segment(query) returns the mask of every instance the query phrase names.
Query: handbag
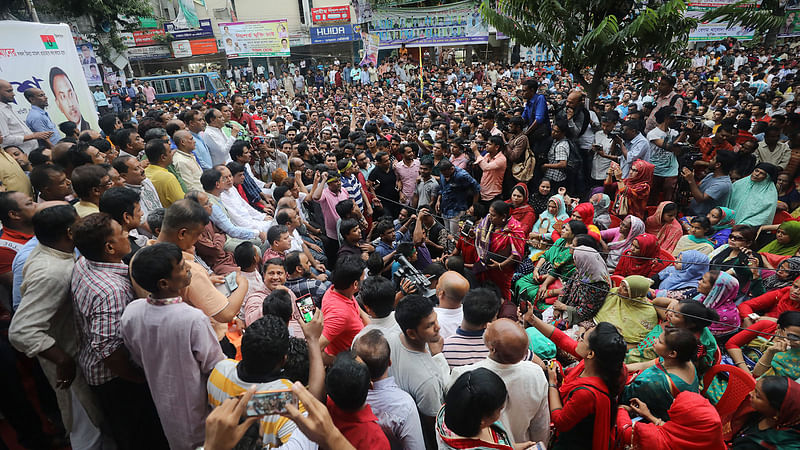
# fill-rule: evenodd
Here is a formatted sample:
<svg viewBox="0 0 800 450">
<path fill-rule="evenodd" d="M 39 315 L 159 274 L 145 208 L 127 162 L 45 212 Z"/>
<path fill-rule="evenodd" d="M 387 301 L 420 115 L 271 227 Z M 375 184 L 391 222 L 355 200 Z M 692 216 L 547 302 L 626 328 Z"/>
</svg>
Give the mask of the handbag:
<svg viewBox="0 0 800 450">
<path fill-rule="evenodd" d="M 624 195 L 618 195 L 615 201 L 613 209 L 614 214 L 618 216 L 627 216 L 629 212 L 629 209 L 627 197 Z"/>
<path fill-rule="evenodd" d="M 521 182 L 528 182 L 533 176 L 536 165 L 536 159 L 533 153 L 529 148 L 525 152 L 522 160 L 512 165 L 512 176 L 517 180 Z"/>
</svg>

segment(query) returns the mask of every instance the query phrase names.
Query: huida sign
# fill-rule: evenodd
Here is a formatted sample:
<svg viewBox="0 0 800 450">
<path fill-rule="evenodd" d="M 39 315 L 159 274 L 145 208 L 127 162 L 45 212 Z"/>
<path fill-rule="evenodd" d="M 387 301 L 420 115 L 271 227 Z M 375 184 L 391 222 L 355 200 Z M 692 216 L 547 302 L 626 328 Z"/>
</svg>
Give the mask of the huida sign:
<svg viewBox="0 0 800 450">
<path fill-rule="evenodd" d="M 360 33 L 360 26 L 356 25 L 339 25 L 337 26 L 313 27 L 310 30 L 311 43 L 314 44 L 327 43 L 346 42 L 358 40 Z"/>
</svg>

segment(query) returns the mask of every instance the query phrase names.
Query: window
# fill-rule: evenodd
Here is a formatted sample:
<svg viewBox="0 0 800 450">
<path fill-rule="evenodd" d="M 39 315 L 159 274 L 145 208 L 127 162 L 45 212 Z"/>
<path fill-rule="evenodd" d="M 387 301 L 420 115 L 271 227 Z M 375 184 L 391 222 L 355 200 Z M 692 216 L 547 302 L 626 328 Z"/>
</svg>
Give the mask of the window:
<svg viewBox="0 0 800 450">
<path fill-rule="evenodd" d="M 164 84 L 163 80 L 152 80 L 151 82 L 156 92 L 156 94 L 160 95 L 166 93 Z"/>
<path fill-rule="evenodd" d="M 204 77 L 193 77 L 192 80 L 193 90 L 198 91 L 204 91 L 206 90 L 205 85 L 205 81 Z"/>
<path fill-rule="evenodd" d="M 179 78 L 178 81 L 180 91 L 185 92 L 192 91 L 191 83 L 190 78 L 186 77 L 187 78 Z"/>
<path fill-rule="evenodd" d="M 219 78 L 215 77 L 214 78 L 210 78 L 212 84 L 216 91 L 220 91 L 225 89 L 222 83 Z"/>
<path fill-rule="evenodd" d="M 164 80 L 164 81 L 166 85 L 166 92 L 169 93 L 174 93 L 179 91 L 177 85 L 177 80 L 173 78 L 174 79 L 168 79 Z"/>
</svg>

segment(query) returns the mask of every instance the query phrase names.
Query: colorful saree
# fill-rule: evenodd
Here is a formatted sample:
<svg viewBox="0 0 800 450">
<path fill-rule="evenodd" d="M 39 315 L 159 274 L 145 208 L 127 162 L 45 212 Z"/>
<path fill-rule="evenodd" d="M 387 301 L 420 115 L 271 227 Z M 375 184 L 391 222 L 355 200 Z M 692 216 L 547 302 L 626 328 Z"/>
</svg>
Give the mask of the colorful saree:
<svg viewBox="0 0 800 450">
<path fill-rule="evenodd" d="M 653 415 L 662 420 L 669 420 L 668 411 L 672 404 L 675 397 L 681 392 L 686 391 L 699 393 L 699 378 L 695 372 L 693 381 L 687 382 L 678 376 L 670 373 L 664 368 L 662 357 L 657 363 L 638 374 L 623 390 L 620 396 L 620 404 L 628 404 L 632 398 L 638 398 L 646 404 Z"/>
</svg>

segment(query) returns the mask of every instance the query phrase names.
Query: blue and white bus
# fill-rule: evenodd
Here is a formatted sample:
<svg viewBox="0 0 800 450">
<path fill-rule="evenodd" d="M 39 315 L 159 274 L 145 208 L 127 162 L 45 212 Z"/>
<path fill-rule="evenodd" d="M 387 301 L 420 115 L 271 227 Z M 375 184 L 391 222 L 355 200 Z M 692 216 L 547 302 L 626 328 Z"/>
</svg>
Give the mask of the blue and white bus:
<svg viewBox="0 0 800 450">
<path fill-rule="evenodd" d="M 154 87 L 157 99 L 162 100 L 174 98 L 193 98 L 196 94 L 203 98 L 207 93 L 227 95 L 227 87 L 217 72 L 205 72 L 203 73 L 186 73 L 174 75 L 165 75 L 145 77 L 138 77 L 142 82 L 147 81 Z"/>
</svg>

